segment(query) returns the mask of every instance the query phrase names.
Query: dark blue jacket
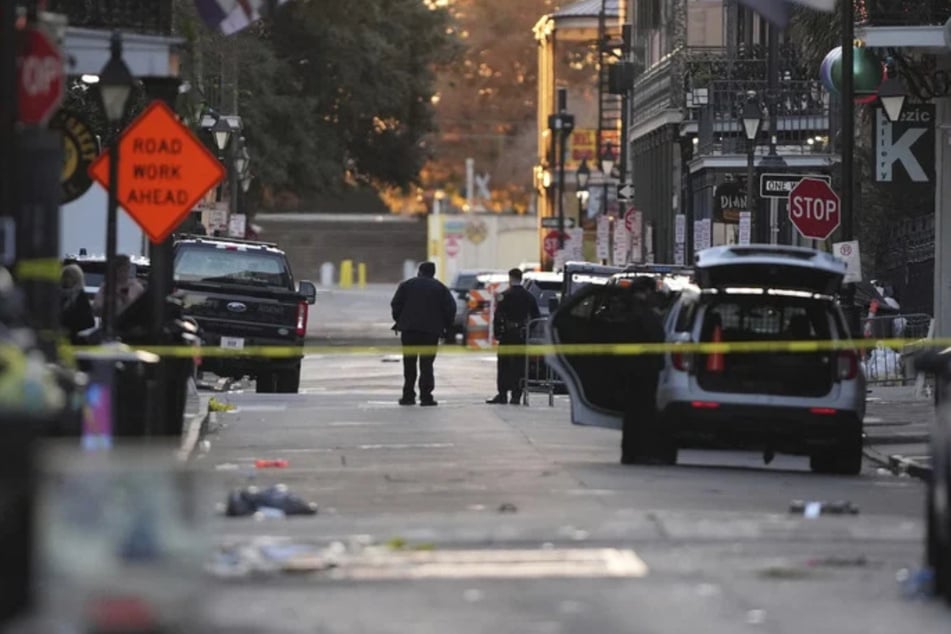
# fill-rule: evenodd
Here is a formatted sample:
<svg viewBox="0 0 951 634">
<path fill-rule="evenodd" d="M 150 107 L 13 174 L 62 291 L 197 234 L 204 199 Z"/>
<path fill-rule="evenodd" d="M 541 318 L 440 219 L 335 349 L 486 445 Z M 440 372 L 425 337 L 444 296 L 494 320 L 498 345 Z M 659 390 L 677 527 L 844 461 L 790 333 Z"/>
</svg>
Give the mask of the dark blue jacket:
<svg viewBox="0 0 951 634">
<path fill-rule="evenodd" d="M 400 283 L 391 301 L 392 316 L 395 323 L 395 330 L 402 332 L 416 332 L 439 336 L 453 325 L 456 312 L 456 302 L 447 287 L 434 278 L 418 276 Z"/>
</svg>

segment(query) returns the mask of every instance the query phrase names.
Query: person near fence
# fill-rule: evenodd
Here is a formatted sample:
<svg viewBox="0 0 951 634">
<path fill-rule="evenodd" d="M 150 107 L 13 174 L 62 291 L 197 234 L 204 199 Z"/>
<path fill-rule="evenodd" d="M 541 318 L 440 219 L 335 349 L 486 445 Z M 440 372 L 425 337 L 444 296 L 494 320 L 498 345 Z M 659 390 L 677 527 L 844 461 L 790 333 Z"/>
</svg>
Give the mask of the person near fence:
<svg viewBox="0 0 951 634">
<path fill-rule="evenodd" d="M 669 455 L 673 446 L 668 430 L 662 425 L 657 413 L 656 396 L 659 374 L 663 366 L 663 354 L 639 354 L 626 357 L 623 365 L 625 377 L 625 397 L 623 415 L 621 449 L 621 464 L 662 464 L 670 462 Z M 662 343 L 665 339 L 664 328 L 660 317 L 654 308 L 655 300 L 652 296 L 657 283 L 652 277 L 637 277 L 631 284 L 630 289 L 625 341 L 631 343 Z"/>
<path fill-rule="evenodd" d="M 493 321 L 494 336 L 499 343 L 497 366 L 497 394 L 486 402 L 490 404 L 518 404 L 522 397 L 524 370 L 524 356 L 518 354 L 517 346 L 525 345 L 528 320 L 540 318 L 540 311 L 535 297 L 522 286 L 522 271 L 518 268 L 514 268 L 509 271 L 509 288 L 501 294 L 495 310 Z M 511 401 L 507 398 L 511 392 Z"/>
<path fill-rule="evenodd" d="M 404 383 L 400 405 L 415 405 L 417 376 L 421 407 L 438 405 L 432 396 L 435 385 L 434 364 L 439 339 L 453 326 L 457 305 L 449 289 L 435 278 L 435 265 L 432 261 L 419 264 L 417 276 L 404 281 L 398 287 L 391 301 L 391 312 L 395 324 L 393 329 L 400 333 L 403 352 Z"/>
<path fill-rule="evenodd" d="M 145 288 L 136 277 L 136 269 L 129 256 L 124 254 L 120 254 L 116 256 L 114 265 L 116 269 L 116 288 L 115 293 L 116 315 L 120 314 L 140 296 L 145 293 Z M 103 283 L 95 295 L 92 306 L 94 313 L 102 318 L 105 308 L 105 283 Z"/>
<path fill-rule="evenodd" d="M 85 292 L 84 272 L 77 264 L 68 264 L 61 271 L 61 324 L 73 344 L 79 343 L 79 333 L 95 326 L 95 320 L 90 302 Z"/>
</svg>

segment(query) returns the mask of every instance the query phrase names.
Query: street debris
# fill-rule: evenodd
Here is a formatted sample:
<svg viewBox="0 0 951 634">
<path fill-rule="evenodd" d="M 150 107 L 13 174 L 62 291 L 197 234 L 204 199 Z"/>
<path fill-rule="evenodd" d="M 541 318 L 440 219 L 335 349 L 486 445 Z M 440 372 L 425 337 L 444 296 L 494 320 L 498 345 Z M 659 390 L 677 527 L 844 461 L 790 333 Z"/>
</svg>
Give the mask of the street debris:
<svg viewBox="0 0 951 634">
<path fill-rule="evenodd" d="M 399 537 L 395 537 L 388 540 L 384 543 L 384 547 L 392 551 L 431 551 L 435 549 L 435 545 L 431 543 L 426 543 L 410 544 L 403 538 Z"/>
<path fill-rule="evenodd" d="M 399 355 L 386 355 L 380 360 L 384 363 L 396 363 L 401 361 L 403 358 Z"/>
<path fill-rule="evenodd" d="M 198 446 L 200 451 L 203 453 L 207 453 L 211 450 L 211 445 L 210 441 L 206 440 L 200 441 Z"/>
<path fill-rule="evenodd" d="M 924 567 L 916 570 L 910 570 L 906 568 L 900 569 L 896 574 L 896 580 L 900 586 L 902 596 L 908 599 L 923 599 L 933 597 L 935 593 L 934 584 L 934 574 L 932 569 L 928 567 Z"/>
<path fill-rule="evenodd" d="M 498 513 L 514 513 L 518 511 L 516 505 L 511 503 L 506 502 L 501 504 L 498 508 Z"/>
<path fill-rule="evenodd" d="M 224 545 L 217 549 L 206 566 L 206 571 L 216 577 L 236 579 L 253 576 L 268 575 L 283 573 L 297 573 L 318 572 L 335 567 L 337 562 L 330 550 L 316 545 L 292 540 L 288 538 L 256 537 L 249 542 Z"/>
<path fill-rule="evenodd" d="M 870 564 L 869 560 L 863 555 L 853 557 L 831 556 L 808 560 L 806 565 L 814 567 L 831 567 L 838 568 L 865 567 Z"/>
<path fill-rule="evenodd" d="M 747 611 L 747 617 L 746 622 L 751 625 L 757 625 L 761 624 L 765 622 L 766 614 L 765 610 L 759 609 L 755 609 Z"/>
<path fill-rule="evenodd" d="M 209 401 L 208 407 L 210 412 L 229 412 L 234 411 L 238 408 L 236 406 L 231 404 L 222 402 L 217 400 L 216 398 L 212 397 Z"/>
<path fill-rule="evenodd" d="M 264 468 L 286 468 L 289 466 L 289 462 L 284 459 L 257 459 L 254 464 L 255 468 L 261 469 Z"/>
<path fill-rule="evenodd" d="M 233 491 L 229 494 L 225 507 L 225 515 L 229 517 L 242 517 L 255 516 L 259 519 L 270 518 L 277 518 L 294 515 L 315 515 L 319 509 L 316 504 L 304 500 L 290 492 L 286 485 L 278 484 L 262 490 L 255 486 L 249 486 L 243 489 Z"/>
<path fill-rule="evenodd" d="M 859 510 L 857 506 L 848 501 L 837 501 L 833 502 L 793 500 L 790 505 L 789 510 L 789 514 L 802 515 L 806 518 L 812 519 L 824 515 L 855 515 L 859 514 Z"/>
</svg>

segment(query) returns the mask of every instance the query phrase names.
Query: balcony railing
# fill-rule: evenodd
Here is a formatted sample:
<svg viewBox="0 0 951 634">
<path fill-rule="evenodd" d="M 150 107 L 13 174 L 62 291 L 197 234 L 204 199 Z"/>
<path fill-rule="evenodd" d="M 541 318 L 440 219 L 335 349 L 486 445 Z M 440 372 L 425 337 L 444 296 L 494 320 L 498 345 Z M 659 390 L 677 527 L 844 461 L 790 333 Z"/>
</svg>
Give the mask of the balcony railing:
<svg viewBox="0 0 951 634">
<path fill-rule="evenodd" d="M 69 26 L 99 29 L 117 29 L 155 35 L 172 35 L 172 0 L 49 0 L 47 4 L 48 11 L 67 15 Z"/>
<path fill-rule="evenodd" d="M 767 75 L 767 52 L 761 44 L 748 47 L 740 46 L 732 58 L 725 47 L 690 47 L 687 51 L 687 75 L 688 85 L 695 87 L 706 86 L 710 81 L 723 80 L 765 80 Z M 784 44 L 779 47 L 778 66 L 780 75 L 788 80 L 804 80 L 815 76 L 815 69 L 804 63 L 797 47 L 791 44 Z"/>
<path fill-rule="evenodd" d="M 818 81 L 781 81 L 774 100 L 777 117 L 776 131 L 768 131 L 767 84 L 761 81 L 713 81 L 707 87 L 707 104 L 689 108 L 690 118 L 698 122 L 698 140 L 693 156 L 733 154 L 746 154 L 747 141 L 742 127 L 741 116 L 749 91 L 755 92 L 762 109 L 762 130 L 758 143 L 765 150 L 768 137 L 775 133 L 778 151 L 782 154 L 810 154 L 829 153 L 837 122 L 831 107 L 831 99 Z"/>
<path fill-rule="evenodd" d="M 947 0 L 855 0 L 855 16 L 858 23 L 867 26 L 932 26 L 945 24 L 951 17 L 951 2 Z"/>
</svg>

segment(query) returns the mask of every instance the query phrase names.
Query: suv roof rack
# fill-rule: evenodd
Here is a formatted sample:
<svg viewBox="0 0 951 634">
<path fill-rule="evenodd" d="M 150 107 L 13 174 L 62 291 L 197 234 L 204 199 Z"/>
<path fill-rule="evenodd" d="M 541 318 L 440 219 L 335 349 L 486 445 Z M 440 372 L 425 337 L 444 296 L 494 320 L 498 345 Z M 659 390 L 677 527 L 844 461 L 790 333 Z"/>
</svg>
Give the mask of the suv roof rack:
<svg viewBox="0 0 951 634">
<path fill-rule="evenodd" d="M 173 239 L 184 239 L 208 242 L 224 242 L 246 244 L 268 247 L 273 248 L 278 248 L 277 243 L 267 242 L 259 240 L 251 240 L 225 236 L 215 236 L 192 234 L 175 234 Z"/>
</svg>

